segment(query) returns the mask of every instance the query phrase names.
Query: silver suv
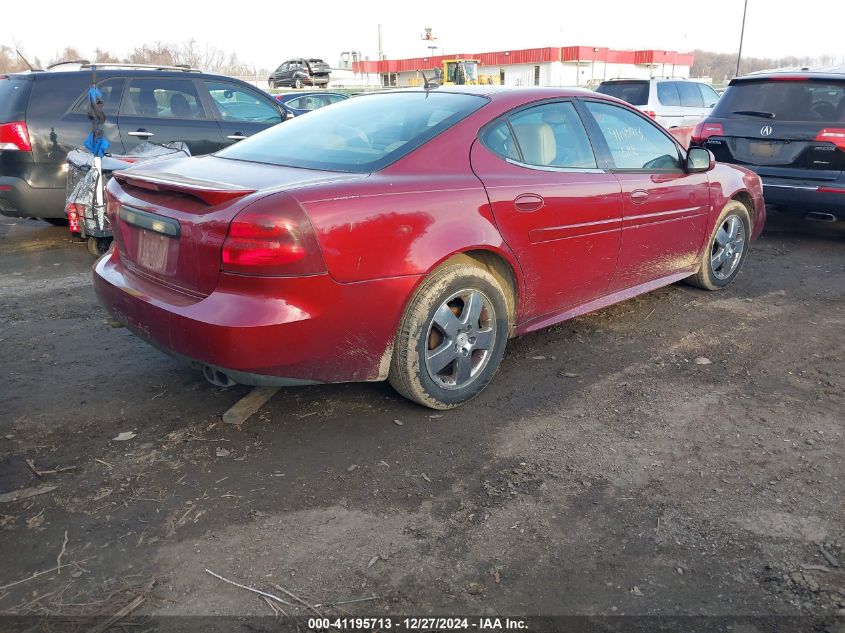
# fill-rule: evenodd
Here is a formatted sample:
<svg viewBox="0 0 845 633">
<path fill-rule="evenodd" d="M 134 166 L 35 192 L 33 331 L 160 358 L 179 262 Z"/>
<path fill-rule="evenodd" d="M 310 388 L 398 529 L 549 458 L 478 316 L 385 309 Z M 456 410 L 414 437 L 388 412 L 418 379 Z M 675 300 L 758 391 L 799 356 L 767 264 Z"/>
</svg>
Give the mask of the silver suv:
<svg viewBox="0 0 845 633">
<path fill-rule="evenodd" d="M 602 82 L 595 91 L 615 97 L 627 102 L 641 110 L 666 128 L 693 126 L 707 116 L 720 97 L 708 84 L 693 80 L 678 78 L 654 78 L 650 79 L 615 79 Z"/>
</svg>

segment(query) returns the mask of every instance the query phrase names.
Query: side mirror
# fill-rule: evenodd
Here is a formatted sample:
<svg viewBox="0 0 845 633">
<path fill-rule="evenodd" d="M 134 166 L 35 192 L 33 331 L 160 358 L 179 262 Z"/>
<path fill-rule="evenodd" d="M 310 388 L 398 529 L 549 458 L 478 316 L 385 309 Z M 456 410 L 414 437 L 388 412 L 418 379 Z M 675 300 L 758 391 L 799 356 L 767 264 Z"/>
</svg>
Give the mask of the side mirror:
<svg viewBox="0 0 845 633">
<path fill-rule="evenodd" d="M 285 119 L 288 120 L 295 118 L 295 117 L 294 113 L 288 111 L 286 112 L 285 113 Z"/>
<path fill-rule="evenodd" d="M 692 147 L 687 151 L 686 168 L 687 173 L 700 173 L 712 170 L 715 166 L 715 159 L 713 155 L 708 149 L 699 147 Z"/>
</svg>

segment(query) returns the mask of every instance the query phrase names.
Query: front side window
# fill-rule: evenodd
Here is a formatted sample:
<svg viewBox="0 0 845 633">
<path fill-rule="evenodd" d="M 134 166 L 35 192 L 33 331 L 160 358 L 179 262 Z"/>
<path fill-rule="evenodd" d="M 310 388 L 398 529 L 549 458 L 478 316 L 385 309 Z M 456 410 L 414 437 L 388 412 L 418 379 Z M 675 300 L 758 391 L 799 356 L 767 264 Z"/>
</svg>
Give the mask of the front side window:
<svg viewBox="0 0 845 633">
<path fill-rule="evenodd" d="M 474 95 L 417 91 L 369 95 L 347 100 L 327 108 L 319 108 L 306 116 L 296 117 L 281 125 L 273 127 L 227 148 L 215 155 L 224 158 L 303 168 L 362 173 L 379 170 L 422 145 L 487 103 L 487 98 Z"/>
<path fill-rule="evenodd" d="M 597 168 L 596 161 L 589 138 L 573 104 L 569 102 L 552 102 L 521 110 L 507 117 L 507 122 L 502 122 L 485 132 L 482 141 L 493 151 L 505 157 L 535 166 L 569 168 Z"/>
<path fill-rule="evenodd" d="M 162 78 L 134 80 L 131 82 L 128 93 L 124 100 L 121 115 L 139 116 L 150 118 L 181 119 L 207 119 L 194 83 L 189 80 Z"/>
<path fill-rule="evenodd" d="M 307 110 L 314 110 L 327 105 L 324 96 L 320 95 L 310 95 L 306 96 L 300 97 L 287 102 L 288 106 L 294 109 Z"/>
<path fill-rule="evenodd" d="M 694 82 L 675 82 L 680 96 L 682 106 L 700 108 L 704 107 L 704 103 L 701 92 L 698 87 L 698 84 Z"/>
<path fill-rule="evenodd" d="M 230 83 L 215 81 L 204 81 L 205 84 L 222 120 L 227 121 L 243 121 L 261 123 L 281 123 L 281 116 L 278 109 L 254 93 L 242 87 Z"/>
<path fill-rule="evenodd" d="M 718 102 L 719 98 L 719 94 L 708 85 L 699 83 L 697 84 L 700 91 L 701 92 L 705 107 L 712 108 Z"/>
<path fill-rule="evenodd" d="M 667 171 L 679 170 L 682 168 L 677 145 L 655 126 L 641 116 L 629 110 L 612 104 L 587 101 L 586 106 L 595 119 L 609 148 L 616 169 Z"/>
</svg>

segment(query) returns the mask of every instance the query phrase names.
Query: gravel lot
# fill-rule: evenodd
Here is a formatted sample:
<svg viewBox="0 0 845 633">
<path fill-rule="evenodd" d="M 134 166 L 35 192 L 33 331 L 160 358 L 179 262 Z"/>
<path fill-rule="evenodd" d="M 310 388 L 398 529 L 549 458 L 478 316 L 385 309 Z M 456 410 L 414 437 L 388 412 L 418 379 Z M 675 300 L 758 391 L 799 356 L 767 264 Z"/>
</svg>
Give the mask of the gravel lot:
<svg viewBox="0 0 845 633">
<path fill-rule="evenodd" d="M 249 390 L 213 388 L 197 373 L 144 344 L 124 329 L 110 329 L 90 285 L 91 260 L 84 246 L 69 242 L 67 231 L 35 221 L 0 219 L 0 345 L 4 366 L 0 394 L 0 494 L 49 484 L 53 491 L 0 505 L 0 586 L 53 570 L 0 591 L 1 613 L 112 613 L 143 595 L 137 614 L 273 614 L 262 598 L 211 577 L 205 570 L 277 594 L 276 584 L 314 604 L 377 597 L 324 610 L 349 613 L 668 614 L 834 614 L 845 607 L 845 230 L 791 223 L 774 216 L 734 286 L 717 294 L 678 284 L 510 343 L 503 366 L 486 394 L 461 409 L 439 413 L 406 403 L 384 383 L 284 389 L 240 428 L 221 423 L 221 415 Z M 123 431 L 137 434 L 127 442 L 113 440 Z"/>
</svg>

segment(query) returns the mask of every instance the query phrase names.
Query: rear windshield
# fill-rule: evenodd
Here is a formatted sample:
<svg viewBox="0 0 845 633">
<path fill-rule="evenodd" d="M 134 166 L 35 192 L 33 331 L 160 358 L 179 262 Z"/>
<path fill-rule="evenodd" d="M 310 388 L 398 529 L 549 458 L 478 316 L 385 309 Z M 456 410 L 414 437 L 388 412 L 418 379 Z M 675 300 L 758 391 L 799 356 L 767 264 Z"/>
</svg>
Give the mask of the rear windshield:
<svg viewBox="0 0 845 633">
<path fill-rule="evenodd" d="M 615 97 L 636 106 L 642 106 L 647 105 L 649 94 L 649 82 L 645 81 L 637 81 L 625 82 L 616 81 L 601 83 L 596 91 L 600 93 Z"/>
<path fill-rule="evenodd" d="M 9 122 L 24 119 L 29 93 L 33 82 L 28 79 L 0 75 L 0 122 Z"/>
<path fill-rule="evenodd" d="M 487 98 L 467 94 L 408 92 L 364 96 L 346 100 L 287 121 L 222 150 L 217 157 L 302 168 L 361 173 L 378 170 L 410 152 L 487 103 Z"/>
<path fill-rule="evenodd" d="M 711 116 L 719 118 L 751 117 L 799 122 L 816 122 L 837 123 L 845 121 L 845 82 L 810 80 L 762 80 L 741 82 L 730 85 L 714 109 Z"/>
</svg>

